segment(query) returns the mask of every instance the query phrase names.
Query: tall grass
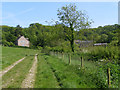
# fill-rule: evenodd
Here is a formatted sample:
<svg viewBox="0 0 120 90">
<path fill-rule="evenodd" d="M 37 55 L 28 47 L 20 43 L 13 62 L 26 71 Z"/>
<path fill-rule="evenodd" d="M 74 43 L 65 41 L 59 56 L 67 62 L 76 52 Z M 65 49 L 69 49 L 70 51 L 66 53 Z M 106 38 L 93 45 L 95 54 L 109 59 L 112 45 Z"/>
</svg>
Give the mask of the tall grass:
<svg viewBox="0 0 120 90">
<path fill-rule="evenodd" d="M 119 66 L 117 62 L 118 62 L 119 58 L 119 54 L 118 47 L 94 47 L 90 48 L 84 48 L 84 50 L 81 50 L 81 52 L 76 52 L 78 53 L 71 54 L 71 65 L 77 66 L 81 66 L 81 57 L 85 58 L 84 59 L 83 64 L 84 64 L 83 66 L 85 70 L 83 78 L 88 77 L 92 79 L 89 81 L 94 80 L 93 82 L 98 86 L 95 87 L 102 88 L 108 87 L 107 81 L 108 83 L 107 73 L 107 69 L 109 68 L 111 69 L 110 73 L 111 71 L 111 87 L 113 88 L 117 88 L 118 86 L 118 74 L 119 74 L 118 70 Z M 52 55 L 57 57 L 61 59 L 60 60 L 67 64 L 69 63 L 69 56 L 66 52 L 64 55 L 64 59 L 61 53 L 57 54 L 51 53 Z M 83 75 L 83 74 L 80 74 L 83 72 L 79 72 L 80 75 Z M 82 52 L 83 51 L 88 51 L 86 52 Z"/>
<path fill-rule="evenodd" d="M 64 88 L 104 88 L 108 87 L 107 83 L 106 79 L 107 80 L 106 72 L 105 74 L 104 71 L 100 71 L 100 70 L 96 65 L 95 67 L 94 63 L 90 63 L 86 61 L 84 65 L 84 68 L 80 68 L 82 67 L 78 64 L 73 62 L 77 62 L 75 60 L 71 60 L 73 61 L 70 66 L 66 61 L 62 59 L 59 59 L 55 56 L 50 57 L 52 56 L 46 58 L 46 59 L 49 64 L 50 64 L 53 69 L 55 73 L 55 75 L 58 79 L 61 84 L 61 87 Z"/>
</svg>

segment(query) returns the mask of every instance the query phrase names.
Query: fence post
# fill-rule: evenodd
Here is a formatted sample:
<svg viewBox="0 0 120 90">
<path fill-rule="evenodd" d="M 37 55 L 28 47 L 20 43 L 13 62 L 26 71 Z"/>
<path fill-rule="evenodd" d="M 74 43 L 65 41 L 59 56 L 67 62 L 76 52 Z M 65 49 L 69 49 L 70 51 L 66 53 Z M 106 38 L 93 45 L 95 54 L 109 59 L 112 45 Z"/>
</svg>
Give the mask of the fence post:
<svg viewBox="0 0 120 90">
<path fill-rule="evenodd" d="M 57 52 L 57 57 L 59 57 L 59 52 Z"/>
<path fill-rule="evenodd" d="M 56 52 L 54 52 L 55 57 L 56 56 Z"/>
<path fill-rule="evenodd" d="M 64 53 L 62 52 L 63 60 L 64 58 Z"/>
<path fill-rule="evenodd" d="M 107 72 L 108 76 L 108 86 L 110 89 L 111 84 L 110 77 L 110 69 L 109 67 Z"/>
<path fill-rule="evenodd" d="M 69 54 L 69 66 L 71 63 L 71 54 Z"/>
<path fill-rule="evenodd" d="M 83 57 L 81 57 L 81 69 L 83 66 Z"/>
</svg>

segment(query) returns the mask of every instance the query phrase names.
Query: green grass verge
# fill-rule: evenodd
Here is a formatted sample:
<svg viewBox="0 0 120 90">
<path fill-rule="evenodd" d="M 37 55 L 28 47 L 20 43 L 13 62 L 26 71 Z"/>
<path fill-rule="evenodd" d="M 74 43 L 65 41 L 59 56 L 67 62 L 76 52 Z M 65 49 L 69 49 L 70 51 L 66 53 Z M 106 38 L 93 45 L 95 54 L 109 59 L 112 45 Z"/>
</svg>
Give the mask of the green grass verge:
<svg viewBox="0 0 120 90">
<path fill-rule="evenodd" d="M 57 80 L 54 75 L 52 71 L 49 66 L 45 60 L 43 56 L 39 55 L 38 58 L 38 64 L 36 77 L 35 84 L 35 88 L 59 88 L 59 86 Z"/>
<path fill-rule="evenodd" d="M 88 61 L 87 58 L 84 58 L 82 64 L 83 62 L 83 68 L 87 68 L 88 71 L 94 73 L 98 70 L 98 63 L 97 63 L 94 61 Z M 79 55 L 72 55 L 71 58 L 71 65 L 78 66 L 80 69 L 81 67 L 81 56 Z M 60 54 L 54 57 L 61 59 L 60 60 L 66 64 L 69 64 L 69 57 L 66 53 L 64 56 L 64 59 L 62 55 L 63 54 Z"/>
<path fill-rule="evenodd" d="M 110 76 L 111 80 L 111 88 L 118 88 L 118 73 L 119 75 L 118 67 L 119 69 L 118 64 L 106 61 L 102 62 L 98 61 L 95 61 L 89 60 L 87 54 L 85 55 L 84 56 L 83 66 L 85 70 L 84 72 L 86 72 L 82 75 L 84 75 L 83 78 L 89 77 L 88 80 L 90 79 L 90 81 L 94 82 L 95 85 L 96 83 L 96 87 L 101 88 L 106 88 L 108 87 L 108 83 L 107 72 L 108 66 L 111 70 L 110 71 L 111 78 Z M 71 56 L 71 65 L 76 65 L 74 66 L 78 65 L 80 68 L 81 64 L 81 58 L 80 60 L 81 54 L 79 55 L 75 54 Z M 64 55 L 64 59 L 63 60 L 62 54 L 58 54 L 60 55 L 55 56 L 61 59 L 64 63 L 68 64 L 69 59 L 67 54 Z M 81 72 L 77 73 L 80 75 L 81 78 Z"/>
<path fill-rule="evenodd" d="M 28 56 L 28 57 L 23 60 L 23 61 L 18 64 L 4 75 L 2 78 L 2 87 L 5 88 L 20 88 L 21 86 L 22 81 L 24 80 L 30 69 L 32 65 L 34 59 L 33 56 Z"/>
<path fill-rule="evenodd" d="M 95 88 L 97 87 L 95 83 L 91 77 L 92 76 L 88 76 L 91 75 L 85 72 L 88 72 L 84 69 L 79 69 L 79 66 L 77 65 L 69 65 L 65 63 L 64 63 L 62 59 L 59 59 L 53 56 L 45 56 L 46 61 L 47 61 L 53 70 L 58 81 L 59 81 L 61 88 Z"/>
</svg>

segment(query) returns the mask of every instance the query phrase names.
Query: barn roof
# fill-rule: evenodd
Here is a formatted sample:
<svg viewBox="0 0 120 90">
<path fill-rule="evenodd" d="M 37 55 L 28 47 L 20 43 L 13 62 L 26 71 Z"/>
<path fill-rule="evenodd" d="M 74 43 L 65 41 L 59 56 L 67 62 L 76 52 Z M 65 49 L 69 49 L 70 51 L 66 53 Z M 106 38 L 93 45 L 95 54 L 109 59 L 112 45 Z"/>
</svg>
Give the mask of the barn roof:
<svg viewBox="0 0 120 90">
<path fill-rule="evenodd" d="M 24 37 L 25 36 L 19 36 L 16 41 L 17 41 L 22 37 L 26 38 L 25 39 L 29 40 L 29 39 Z"/>
<path fill-rule="evenodd" d="M 90 42 L 88 43 L 92 42 L 94 41 L 87 41 L 89 40 L 84 41 L 78 40 L 74 40 L 74 41 L 79 43 Z"/>
<path fill-rule="evenodd" d="M 107 43 L 98 43 L 94 44 L 94 46 L 105 45 L 107 45 Z"/>
</svg>

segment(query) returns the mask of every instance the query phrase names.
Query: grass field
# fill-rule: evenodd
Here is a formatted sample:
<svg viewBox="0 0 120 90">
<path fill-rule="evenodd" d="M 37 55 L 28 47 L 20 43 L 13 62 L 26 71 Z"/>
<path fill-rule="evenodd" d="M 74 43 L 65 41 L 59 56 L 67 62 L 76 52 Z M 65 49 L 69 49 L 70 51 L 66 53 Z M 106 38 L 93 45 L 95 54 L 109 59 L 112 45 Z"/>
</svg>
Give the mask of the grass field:
<svg viewBox="0 0 120 90">
<path fill-rule="evenodd" d="M 3 70 L 6 66 L 7 67 L 12 64 L 16 61 L 26 56 L 33 55 L 34 55 L 39 52 L 36 50 L 30 49 L 20 48 L 6 47 L 2 47 L 2 68 Z"/>
<path fill-rule="evenodd" d="M 87 58 L 84 58 L 83 63 L 83 67 L 81 67 L 81 55 L 76 55 L 76 54 L 71 56 L 71 63 L 69 66 L 69 58 L 68 54 L 64 54 L 64 59 L 62 54 L 52 54 L 48 55 L 37 50 L 22 48 L 4 47 L 2 49 L 2 69 L 3 69 L 11 65 L 18 60 L 24 57 L 26 57 L 25 59 L 16 65 L 10 70 L 2 76 L 2 87 L 5 88 L 21 88 L 22 83 L 26 78 L 32 66 L 35 59 L 35 54 L 38 54 L 37 59 L 37 71 L 34 73 L 33 73 L 35 76 L 33 88 L 108 88 L 108 81 L 106 67 L 105 70 L 102 68 L 101 67 L 102 63 L 98 62 L 90 61 L 87 60 Z M 116 72 L 118 72 L 116 66 L 114 65 L 111 66 L 114 68 L 111 68 L 111 88 L 117 88 L 117 83 L 118 77 Z M 31 82 L 30 79 L 29 82 Z"/>
</svg>

